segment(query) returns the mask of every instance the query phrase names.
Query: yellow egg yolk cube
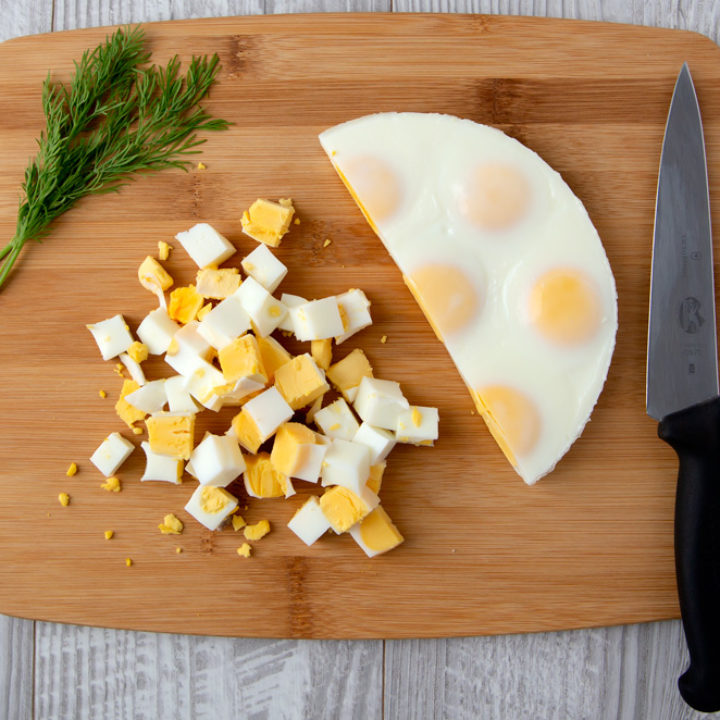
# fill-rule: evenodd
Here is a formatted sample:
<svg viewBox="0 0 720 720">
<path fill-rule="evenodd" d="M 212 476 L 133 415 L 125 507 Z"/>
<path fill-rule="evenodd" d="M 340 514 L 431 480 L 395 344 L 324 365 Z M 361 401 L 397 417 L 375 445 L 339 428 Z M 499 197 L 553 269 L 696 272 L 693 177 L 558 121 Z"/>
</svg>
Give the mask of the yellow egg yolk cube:
<svg viewBox="0 0 720 720">
<path fill-rule="evenodd" d="M 282 424 L 276 433 L 270 458 L 272 465 L 281 473 L 287 476 L 293 476 L 294 472 L 306 462 L 305 451 L 306 446 L 316 444 L 315 433 L 310 429 L 301 423 L 289 422 Z"/>
<path fill-rule="evenodd" d="M 243 531 L 244 535 L 247 540 L 259 540 L 270 532 L 270 523 L 266 520 L 262 520 L 252 525 L 247 525 Z"/>
<path fill-rule="evenodd" d="M 246 377 L 254 379 L 260 382 L 267 382 L 268 379 L 256 338 L 251 334 L 245 334 L 231 342 L 220 350 L 218 356 L 223 375 L 230 382 Z"/>
<path fill-rule="evenodd" d="M 195 414 L 177 415 L 166 413 L 157 413 L 147 418 L 146 423 L 150 447 L 153 452 L 181 459 L 188 460 L 193 450 Z"/>
<path fill-rule="evenodd" d="M 204 513 L 215 514 L 222 512 L 228 504 L 234 502 L 233 496 L 223 488 L 210 486 L 204 486 L 201 493 L 200 506 Z"/>
<path fill-rule="evenodd" d="M 311 355 L 319 367 L 327 371 L 330 366 L 332 359 L 332 338 L 326 338 L 328 339 L 312 340 L 311 343 Z"/>
<path fill-rule="evenodd" d="M 117 414 L 129 427 L 134 429 L 133 423 L 143 420 L 147 414 L 143 411 L 136 408 L 128 403 L 124 398 L 129 394 L 139 389 L 140 385 L 133 380 L 126 379 L 123 382 L 119 397 L 115 405 L 115 409 Z"/>
<path fill-rule="evenodd" d="M 272 464 L 268 452 L 246 457 L 246 467 L 244 478 L 254 494 L 261 498 L 268 498 L 285 497 L 287 490 L 287 476 L 275 468 Z"/>
<path fill-rule="evenodd" d="M 181 534 L 184 528 L 183 522 L 172 513 L 164 516 L 163 522 L 157 526 L 162 534 Z"/>
<path fill-rule="evenodd" d="M 186 324 L 194 319 L 204 303 L 204 298 L 196 290 L 195 285 L 190 285 L 177 288 L 170 293 L 170 298 L 168 306 L 168 314 L 170 318 L 182 324 Z"/>
<path fill-rule="evenodd" d="M 173 279 L 161 265 L 157 260 L 150 256 L 146 257 L 138 269 L 138 279 L 143 287 L 154 292 L 158 290 L 166 291 L 174 283 Z"/>
<path fill-rule="evenodd" d="M 280 393 L 293 410 L 297 410 L 311 403 L 318 397 L 324 394 L 329 388 L 322 372 L 307 353 L 293 358 L 275 371 L 275 385 Z"/>
<path fill-rule="evenodd" d="M 339 485 L 331 488 L 322 495 L 319 500 L 322 511 L 330 524 L 335 531 L 341 533 L 345 532 L 368 514 L 369 508 L 359 496 L 347 488 Z"/>
<path fill-rule="evenodd" d="M 380 553 L 390 550 L 402 543 L 404 539 L 390 518 L 381 506 L 377 506 L 374 510 L 369 513 L 360 523 L 360 535 L 363 542 L 370 550 Z"/>
<path fill-rule="evenodd" d="M 263 441 L 258 428 L 251 416 L 243 409 L 232 419 L 232 427 L 241 445 L 252 454 L 256 453 Z"/>
<path fill-rule="evenodd" d="M 288 230 L 293 217 L 294 211 L 291 199 L 280 199 L 277 203 L 263 199 L 257 199 L 249 209 L 243 213 L 241 220 L 243 231 L 251 237 L 272 247 L 279 247 L 282 238 Z"/>
<path fill-rule="evenodd" d="M 376 464 L 370 466 L 370 473 L 366 485 L 369 489 L 377 495 L 380 491 L 384 472 L 386 467 L 386 462 L 384 460 Z"/>
<path fill-rule="evenodd" d="M 277 369 L 292 359 L 292 355 L 273 338 L 268 336 L 266 337 L 257 337 L 257 341 L 263 365 L 267 375 L 268 381 L 272 382 Z"/>
<path fill-rule="evenodd" d="M 357 387 L 360 383 L 363 377 L 373 378 L 373 370 L 364 352 L 360 349 L 356 348 L 343 359 L 330 366 L 327 372 L 327 376 L 334 386 L 341 391 L 345 391 L 351 388 Z"/>
<path fill-rule="evenodd" d="M 138 363 L 145 361 L 148 357 L 149 352 L 148 347 L 143 343 L 135 340 L 128 349 L 127 352 L 131 359 Z"/>
</svg>

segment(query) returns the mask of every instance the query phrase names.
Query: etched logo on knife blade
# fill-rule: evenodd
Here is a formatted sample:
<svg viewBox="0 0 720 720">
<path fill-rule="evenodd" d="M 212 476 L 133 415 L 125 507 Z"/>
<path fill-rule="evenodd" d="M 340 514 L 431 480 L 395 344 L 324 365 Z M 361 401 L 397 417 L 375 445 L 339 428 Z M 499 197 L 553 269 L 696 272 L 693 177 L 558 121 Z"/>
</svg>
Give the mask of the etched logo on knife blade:
<svg viewBox="0 0 720 720">
<path fill-rule="evenodd" d="M 691 334 L 697 333 L 704 322 L 704 318 L 701 314 L 701 302 L 696 298 L 691 296 L 686 298 L 680 303 L 679 314 L 679 319 L 680 325 L 685 332 Z"/>
</svg>

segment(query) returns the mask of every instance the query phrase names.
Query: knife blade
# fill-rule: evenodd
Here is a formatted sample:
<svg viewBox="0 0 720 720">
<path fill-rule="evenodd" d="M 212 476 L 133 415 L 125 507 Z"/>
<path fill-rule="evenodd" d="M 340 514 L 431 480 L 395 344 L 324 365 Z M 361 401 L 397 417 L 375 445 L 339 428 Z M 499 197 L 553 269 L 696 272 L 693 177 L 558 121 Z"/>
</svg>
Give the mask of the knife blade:
<svg viewBox="0 0 720 720">
<path fill-rule="evenodd" d="M 675 508 L 675 561 L 678 593 L 690 664 L 677 683 L 682 697 L 693 708 L 706 712 L 720 711 L 720 412 L 711 225 L 706 157 L 700 109 L 689 69 L 685 63 L 677 78 L 668 115 L 660 163 L 656 203 L 648 329 L 646 408 L 649 415 L 659 421 L 658 435 L 676 451 L 679 461 Z"/>
</svg>

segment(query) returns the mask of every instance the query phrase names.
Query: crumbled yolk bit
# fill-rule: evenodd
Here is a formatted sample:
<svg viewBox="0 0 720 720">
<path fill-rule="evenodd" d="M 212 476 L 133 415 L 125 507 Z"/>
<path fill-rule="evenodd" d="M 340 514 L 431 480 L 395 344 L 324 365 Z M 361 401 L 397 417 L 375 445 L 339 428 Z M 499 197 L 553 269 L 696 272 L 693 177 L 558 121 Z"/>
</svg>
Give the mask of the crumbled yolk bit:
<svg viewBox="0 0 720 720">
<path fill-rule="evenodd" d="M 198 162 L 197 167 L 198 170 L 205 170 L 207 166 L 202 162 L 200 162 L 202 161 Z"/>
<path fill-rule="evenodd" d="M 234 514 L 231 518 L 232 526 L 234 531 L 236 532 L 244 528 L 247 524 L 243 517 L 238 514 Z"/>
<path fill-rule="evenodd" d="M 204 298 L 196 290 L 195 285 L 190 285 L 177 288 L 170 293 L 170 300 L 168 304 L 168 314 L 170 318 L 183 324 L 187 324 L 194 319 L 204 303 Z"/>
<path fill-rule="evenodd" d="M 323 243 L 323 247 L 326 248 L 332 243 L 332 240 L 330 238 L 326 238 L 324 242 Z"/>
<path fill-rule="evenodd" d="M 133 565 L 133 561 L 132 558 L 128 557 L 125 560 L 125 564 L 128 568 L 129 567 Z"/>
<path fill-rule="evenodd" d="M 102 390 L 99 390 L 98 394 L 100 398 L 104 399 L 107 397 L 107 393 L 105 390 L 101 389 Z"/>
<path fill-rule="evenodd" d="M 75 475 L 78 471 L 78 467 L 76 463 L 72 462 L 69 466 L 66 472 L 66 476 L 71 477 Z"/>
<path fill-rule="evenodd" d="M 247 540 L 259 540 L 270 532 L 270 523 L 266 520 L 262 520 L 252 525 L 247 525 L 243 531 L 244 535 Z"/>
<path fill-rule="evenodd" d="M 142 286 L 152 292 L 164 291 L 171 287 L 173 283 L 173 279 L 154 257 L 147 256 L 138 269 L 138 278 Z"/>
<path fill-rule="evenodd" d="M 178 546 L 175 549 L 176 554 L 180 554 L 183 552 L 183 548 Z"/>
<path fill-rule="evenodd" d="M 387 342 L 388 337 L 387 335 L 383 335 L 380 340 L 381 343 L 384 344 Z"/>
<path fill-rule="evenodd" d="M 132 430 L 135 435 L 139 435 L 142 434 L 143 431 L 141 427 L 134 426 L 132 429 Z"/>
<path fill-rule="evenodd" d="M 162 534 L 174 534 L 178 535 L 182 533 L 184 526 L 181 520 L 171 513 L 164 516 L 163 522 L 158 525 L 158 528 Z"/>
<path fill-rule="evenodd" d="M 120 481 L 117 477 L 113 476 L 108 478 L 105 482 L 101 484 L 101 488 L 102 488 L 109 492 L 119 492 L 122 490 Z"/>
<path fill-rule="evenodd" d="M 67 493 L 63 492 L 61 492 L 58 496 L 58 501 L 59 501 L 61 505 L 65 507 L 69 505 L 70 501 L 70 497 Z"/>
<path fill-rule="evenodd" d="M 237 548 L 237 554 L 248 559 L 251 555 L 252 550 L 251 546 L 247 543 L 243 543 L 241 547 Z"/>
<path fill-rule="evenodd" d="M 158 259 L 164 261 L 168 259 L 171 251 L 174 248 L 165 241 L 158 241 Z"/>
<path fill-rule="evenodd" d="M 104 532 L 104 536 L 106 540 L 108 540 L 112 539 L 114 535 L 114 531 L 112 530 L 107 530 L 105 531 Z"/>
<path fill-rule="evenodd" d="M 127 351 L 128 354 L 135 362 L 140 363 L 144 361 L 148 358 L 149 351 L 147 347 L 143 342 L 135 341 L 130 346 Z"/>
<path fill-rule="evenodd" d="M 241 221 L 243 232 L 258 241 L 273 247 L 279 247 L 282 238 L 287 232 L 293 217 L 294 211 L 291 199 L 280 199 L 277 203 L 263 199 L 257 199 L 242 216 Z"/>
<path fill-rule="evenodd" d="M 295 217 L 294 221 L 293 221 L 295 225 L 299 225 L 301 223 L 300 218 L 296 217 Z"/>
</svg>

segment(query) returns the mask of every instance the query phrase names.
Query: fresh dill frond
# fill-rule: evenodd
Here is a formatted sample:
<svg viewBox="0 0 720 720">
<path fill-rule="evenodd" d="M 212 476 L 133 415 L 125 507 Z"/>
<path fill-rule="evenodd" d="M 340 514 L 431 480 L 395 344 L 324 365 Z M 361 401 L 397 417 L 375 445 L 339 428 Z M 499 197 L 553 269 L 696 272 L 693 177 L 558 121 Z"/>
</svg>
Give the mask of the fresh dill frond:
<svg viewBox="0 0 720 720">
<path fill-rule="evenodd" d="M 186 74 L 182 76 L 178 57 L 172 58 L 165 67 L 147 66 L 151 54 L 145 49 L 145 32 L 139 27 L 118 29 L 95 49 L 84 52 L 68 85 L 53 82 L 49 74 L 42 87 L 42 104 L 47 126 L 38 138 L 38 153 L 26 168 L 14 237 L 0 252 L 0 288 L 5 282 L 27 240 L 40 240 L 50 231 L 50 223 L 86 195 L 116 191 L 130 180 L 133 173 L 159 170 L 170 167 L 188 169 L 190 161 L 186 156 L 199 152 L 196 147 L 206 141 L 198 136 L 198 132 L 224 130 L 230 125 L 226 120 L 211 117 L 199 104 L 214 82 L 219 64 L 218 55 L 193 57 Z"/>
</svg>

